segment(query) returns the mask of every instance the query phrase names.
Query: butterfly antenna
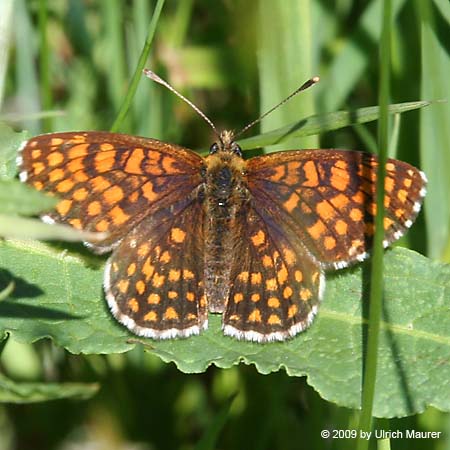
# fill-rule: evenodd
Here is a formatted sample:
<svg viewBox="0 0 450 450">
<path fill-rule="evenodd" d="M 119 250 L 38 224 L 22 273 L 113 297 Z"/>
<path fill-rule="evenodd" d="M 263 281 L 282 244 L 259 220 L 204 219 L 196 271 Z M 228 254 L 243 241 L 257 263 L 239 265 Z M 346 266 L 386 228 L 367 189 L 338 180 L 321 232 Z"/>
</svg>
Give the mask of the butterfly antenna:
<svg viewBox="0 0 450 450">
<path fill-rule="evenodd" d="M 168 89 L 184 101 L 198 114 L 208 123 L 218 137 L 220 137 L 220 134 L 217 130 L 215 126 L 209 118 L 194 104 L 179 92 L 167 82 L 161 78 L 152 71 L 148 69 L 144 69 L 143 72 L 145 76 L 158 83 L 162 85 Z"/>
<path fill-rule="evenodd" d="M 256 124 L 260 122 L 267 116 L 271 113 L 278 108 L 283 105 L 300 92 L 305 90 L 319 82 L 320 78 L 316 76 L 308 80 L 304 83 L 287 97 L 279 103 L 266 112 L 261 116 L 244 127 L 241 131 L 237 133 L 234 137 L 236 137 L 244 133 Z"/>
</svg>

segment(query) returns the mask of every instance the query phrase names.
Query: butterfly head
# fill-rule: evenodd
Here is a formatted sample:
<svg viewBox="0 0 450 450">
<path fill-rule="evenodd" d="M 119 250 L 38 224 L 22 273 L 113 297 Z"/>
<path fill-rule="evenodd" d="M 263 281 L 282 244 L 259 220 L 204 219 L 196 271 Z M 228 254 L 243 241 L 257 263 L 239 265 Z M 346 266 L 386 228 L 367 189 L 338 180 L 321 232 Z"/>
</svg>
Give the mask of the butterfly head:
<svg viewBox="0 0 450 450">
<path fill-rule="evenodd" d="M 211 155 L 217 153 L 225 153 L 235 155 L 242 157 L 242 150 L 240 146 L 234 141 L 234 132 L 227 130 L 225 130 L 220 133 L 218 137 L 218 141 L 213 144 L 210 148 L 209 152 Z"/>
</svg>

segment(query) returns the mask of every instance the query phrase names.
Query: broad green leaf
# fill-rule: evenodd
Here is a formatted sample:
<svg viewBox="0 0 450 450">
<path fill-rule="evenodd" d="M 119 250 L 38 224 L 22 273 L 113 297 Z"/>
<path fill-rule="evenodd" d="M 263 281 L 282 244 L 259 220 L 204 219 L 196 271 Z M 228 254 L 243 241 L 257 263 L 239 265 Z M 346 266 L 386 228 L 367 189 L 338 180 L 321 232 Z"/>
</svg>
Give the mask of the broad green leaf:
<svg viewBox="0 0 450 450">
<path fill-rule="evenodd" d="M 240 146 L 244 149 L 251 149 L 280 143 L 299 136 L 304 136 L 322 133 L 342 128 L 350 125 L 374 121 L 379 118 L 379 106 L 367 107 L 349 111 L 340 111 L 324 114 L 311 116 L 296 122 L 284 126 L 275 130 L 245 139 L 239 140 Z M 432 103 L 428 101 L 416 101 L 389 105 L 389 114 L 396 114 L 424 107 Z"/>
<path fill-rule="evenodd" d="M 33 215 L 50 210 L 56 206 L 58 200 L 34 189 L 16 180 L 0 180 L 0 214 L 10 214 Z"/>
<path fill-rule="evenodd" d="M 363 337 L 365 333 L 366 296 L 361 293 L 367 279 L 367 266 L 363 266 L 328 274 L 326 296 L 312 328 L 286 343 L 259 344 L 239 341 L 222 335 L 220 315 L 211 315 L 208 330 L 201 335 L 179 340 L 159 341 L 140 339 L 114 321 L 102 296 L 102 269 L 86 266 L 82 258 L 52 249 L 42 244 L 7 241 L 0 244 L 0 291 L 14 280 L 15 288 L 8 298 L 0 303 L 0 336 L 8 331 L 15 340 L 29 343 L 48 336 L 71 353 L 108 353 L 128 351 L 139 342 L 167 362 L 173 361 L 181 371 L 189 373 L 203 372 L 211 364 L 225 368 L 239 363 L 254 364 L 259 372 L 266 373 L 283 369 L 291 376 L 307 376 L 308 383 L 316 389 L 323 398 L 344 406 L 356 408 L 360 406 Z M 422 411 L 428 405 L 450 411 L 449 381 L 450 377 L 450 266 L 437 263 L 406 249 L 396 248 L 385 253 L 385 300 L 381 334 L 375 415 L 379 417 L 402 416 Z"/>
<path fill-rule="evenodd" d="M 47 401 L 65 398 L 82 399 L 87 399 L 93 396 L 99 390 L 99 385 L 95 383 L 50 383 L 28 382 L 15 382 L 0 374 L 0 403 L 30 403 Z"/>
</svg>

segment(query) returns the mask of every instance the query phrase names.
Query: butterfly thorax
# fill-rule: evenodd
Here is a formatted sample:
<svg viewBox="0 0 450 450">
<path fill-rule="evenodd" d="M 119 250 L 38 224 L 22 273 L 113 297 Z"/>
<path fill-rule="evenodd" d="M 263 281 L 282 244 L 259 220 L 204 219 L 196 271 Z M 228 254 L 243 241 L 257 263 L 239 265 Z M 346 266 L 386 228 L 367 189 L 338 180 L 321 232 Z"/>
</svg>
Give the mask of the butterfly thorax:
<svg viewBox="0 0 450 450">
<path fill-rule="evenodd" d="M 240 147 L 232 141 L 232 132 L 223 132 L 220 136 L 220 141 L 211 147 L 210 154 L 206 159 L 205 185 L 204 186 L 206 215 L 209 219 L 206 224 L 205 235 L 205 290 L 211 312 L 223 312 L 227 301 L 231 285 L 230 274 L 231 267 L 237 251 L 236 243 L 239 242 L 240 222 L 240 215 L 245 210 L 244 206 L 249 200 L 249 194 L 245 181 L 245 162 L 242 157 Z"/>
</svg>

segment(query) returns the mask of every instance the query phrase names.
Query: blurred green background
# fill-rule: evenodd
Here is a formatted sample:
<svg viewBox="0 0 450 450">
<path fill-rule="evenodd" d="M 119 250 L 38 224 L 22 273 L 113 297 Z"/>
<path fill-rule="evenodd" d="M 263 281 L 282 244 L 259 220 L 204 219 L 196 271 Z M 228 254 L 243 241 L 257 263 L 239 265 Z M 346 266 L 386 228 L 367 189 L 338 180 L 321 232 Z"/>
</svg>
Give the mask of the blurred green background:
<svg viewBox="0 0 450 450">
<path fill-rule="evenodd" d="M 354 448 L 354 439 L 321 439 L 320 430 L 356 428 L 358 413 L 326 402 L 301 378 L 290 378 L 283 372 L 262 376 L 251 366 L 242 365 L 224 371 L 211 366 L 203 375 L 186 375 L 139 348 L 123 355 L 73 356 L 47 342 L 25 345 L 9 340 L 2 353 L 0 369 L 12 379 L 26 381 L 85 381 L 102 383 L 100 393 L 86 401 L 63 400 L 25 405 L 0 404 L 0 450 L 23 449 L 141 449 L 246 448 L 251 449 Z M 309 77 L 320 74 L 321 82 L 263 120 L 260 131 L 267 131 L 313 114 L 377 104 L 379 69 L 378 54 L 381 23 L 381 0 L 366 0 L 166 0 L 158 22 L 148 67 L 167 79 L 211 118 L 217 127 L 238 130 L 279 101 Z M 108 130 L 116 118 L 145 40 L 156 2 L 144 0 L 0 0 L 0 119 L 19 129 L 27 129 L 32 134 L 64 130 Z M 450 5 L 448 0 L 393 0 L 391 103 L 419 100 L 448 99 L 450 90 Z M 450 104 L 438 103 L 418 112 L 407 113 L 393 121 L 391 155 L 420 166 L 428 175 L 430 181 L 425 210 L 402 244 L 443 262 L 449 262 L 450 176 Z M 118 131 L 153 137 L 204 151 L 215 138 L 210 128 L 184 103 L 158 85 L 142 77 L 132 107 Z M 450 449 L 450 415 L 430 408 L 420 415 L 374 423 L 377 429 L 443 431 L 440 439 L 390 440 L 391 449 Z M 376 124 L 372 123 L 291 141 L 281 148 L 335 147 L 376 151 Z"/>
</svg>

